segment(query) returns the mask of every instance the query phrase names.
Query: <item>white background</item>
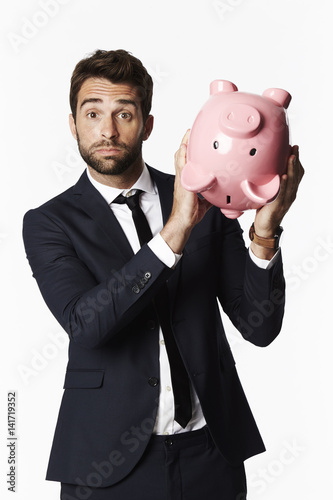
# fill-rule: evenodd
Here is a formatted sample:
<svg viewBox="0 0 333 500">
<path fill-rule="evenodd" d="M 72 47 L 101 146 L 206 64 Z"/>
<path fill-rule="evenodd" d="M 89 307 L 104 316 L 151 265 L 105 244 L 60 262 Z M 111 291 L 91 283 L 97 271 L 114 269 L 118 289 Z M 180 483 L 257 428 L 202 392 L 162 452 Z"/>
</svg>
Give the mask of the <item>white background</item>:
<svg viewBox="0 0 333 500">
<path fill-rule="evenodd" d="M 301 158 L 306 171 L 296 202 L 284 220 L 283 255 L 288 286 L 287 306 L 282 333 L 272 345 L 262 350 L 245 342 L 226 319 L 226 326 L 242 382 L 266 444 L 267 452 L 247 461 L 249 500 L 332 499 L 332 346 L 332 282 L 333 259 L 332 195 L 332 44 L 331 2 L 307 0 L 172 0 L 165 1 L 137 0 L 106 1 L 100 0 L 12 0 L 2 4 L 1 27 L 1 212 L 0 235 L 1 287 L 1 328 L 2 332 L 0 414 L 0 498 L 51 500 L 59 498 L 59 484 L 44 480 L 61 395 L 67 356 L 67 338 L 45 306 L 26 260 L 21 235 L 22 217 L 28 209 L 37 206 L 74 184 L 84 168 L 68 128 L 68 97 L 70 77 L 76 62 L 97 48 L 110 49 L 125 48 L 141 59 L 154 78 L 155 86 L 153 110 L 156 128 L 144 148 L 145 161 L 161 170 L 173 172 L 173 155 L 183 135 L 208 97 L 209 83 L 214 79 L 230 79 L 240 90 L 258 93 L 269 87 L 283 87 L 294 96 L 288 110 L 293 142 L 300 145 Z M 16 494 L 7 491 L 7 391 L 12 389 L 18 393 L 18 477 Z M 247 212 L 240 219 L 247 245 L 247 231 L 255 213 Z"/>
</svg>

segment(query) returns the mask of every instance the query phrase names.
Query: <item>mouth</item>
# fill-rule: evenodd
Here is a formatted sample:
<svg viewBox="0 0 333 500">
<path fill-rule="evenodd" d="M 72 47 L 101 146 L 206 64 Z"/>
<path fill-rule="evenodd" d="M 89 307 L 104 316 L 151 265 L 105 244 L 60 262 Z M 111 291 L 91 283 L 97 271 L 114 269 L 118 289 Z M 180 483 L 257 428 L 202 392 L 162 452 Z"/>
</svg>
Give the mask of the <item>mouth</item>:
<svg viewBox="0 0 333 500">
<path fill-rule="evenodd" d="M 97 153 L 103 156 L 112 156 L 117 154 L 121 152 L 121 150 L 120 149 L 112 148 L 103 148 L 95 150 L 95 153 Z"/>
</svg>

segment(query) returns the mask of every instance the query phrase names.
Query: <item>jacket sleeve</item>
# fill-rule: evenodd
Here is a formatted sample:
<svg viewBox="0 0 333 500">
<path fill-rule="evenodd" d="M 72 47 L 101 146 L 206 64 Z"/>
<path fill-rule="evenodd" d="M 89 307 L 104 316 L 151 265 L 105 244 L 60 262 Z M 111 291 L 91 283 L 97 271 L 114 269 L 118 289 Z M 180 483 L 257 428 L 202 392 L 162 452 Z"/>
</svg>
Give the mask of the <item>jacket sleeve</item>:
<svg viewBox="0 0 333 500">
<path fill-rule="evenodd" d="M 221 262 L 218 297 L 223 309 L 245 339 L 258 346 L 264 347 L 270 344 L 280 332 L 284 313 L 285 297 L 285 284 L 281 252 L 272 267 L 268 269 L 261 269 L 251 259 L 244 242 L 239 224 L 232 224 L 226 221 L 221 256 Z"/>
<path fill-rule="evenodd" d="M 23 224 L 23 237 L 28 260 L 45 302 L 55 317 L 73 341 L 86 348 L 97 348 L 109 341 L 114 335 L 129 324 L 151 301 L 158 288 L 168 277 L 173 272 L 160 261 L 146 244 L 120 269 L 110 271 L 103 281 L 98 283 L 83 261 L 79 259 L 70 240 L 63 230 L 50 216 L 39 209 L 29 211 L 25 216 Z"/>
</svg>

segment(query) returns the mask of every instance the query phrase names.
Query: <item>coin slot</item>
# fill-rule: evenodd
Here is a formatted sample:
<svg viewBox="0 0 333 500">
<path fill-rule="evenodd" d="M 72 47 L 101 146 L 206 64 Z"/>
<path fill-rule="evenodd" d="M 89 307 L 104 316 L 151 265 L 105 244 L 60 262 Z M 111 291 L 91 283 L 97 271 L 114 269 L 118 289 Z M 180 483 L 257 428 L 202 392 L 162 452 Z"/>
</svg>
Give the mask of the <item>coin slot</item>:
<svg viewBox="0 0 333 500">
<path fill-rule="evenodd" d="M 226 201 L 227 199 L 226 203 L 229 204 L 231 203 L 231 197 L 228 195 L 227 194 Z"/>
</svg>

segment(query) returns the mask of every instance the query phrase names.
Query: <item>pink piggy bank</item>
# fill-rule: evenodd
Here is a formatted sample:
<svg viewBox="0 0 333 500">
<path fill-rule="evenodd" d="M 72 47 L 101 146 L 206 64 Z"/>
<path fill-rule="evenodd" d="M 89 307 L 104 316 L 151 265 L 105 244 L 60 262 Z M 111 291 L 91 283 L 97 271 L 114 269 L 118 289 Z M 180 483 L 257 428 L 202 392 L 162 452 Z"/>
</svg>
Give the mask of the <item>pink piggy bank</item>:
<svg viewBox="0 0 333 500">
<path fill-rule="evenodd" d="M 262 96 L 240 92 L 233 83 L 223 80 L 214 80 L 210 86 L 210 97 L 200 111 L 192 127 L 189 139 L 187 153 L 187 162 L 182 172 L 181 181 L 183 187 L 189 191 L 199 193 L 211 203 L 220 208 L 223 214 L 229 218 L 238 218 L 245 210 L 258 208 L 272 201 L 277 197 L 280 186 L 280 176 L 286 172 L 288 157 L 291 151 L 289 143 L 289 130 L 286 111 L 292 96 L 283 89 L 266 89 Z"/>
</svg>

